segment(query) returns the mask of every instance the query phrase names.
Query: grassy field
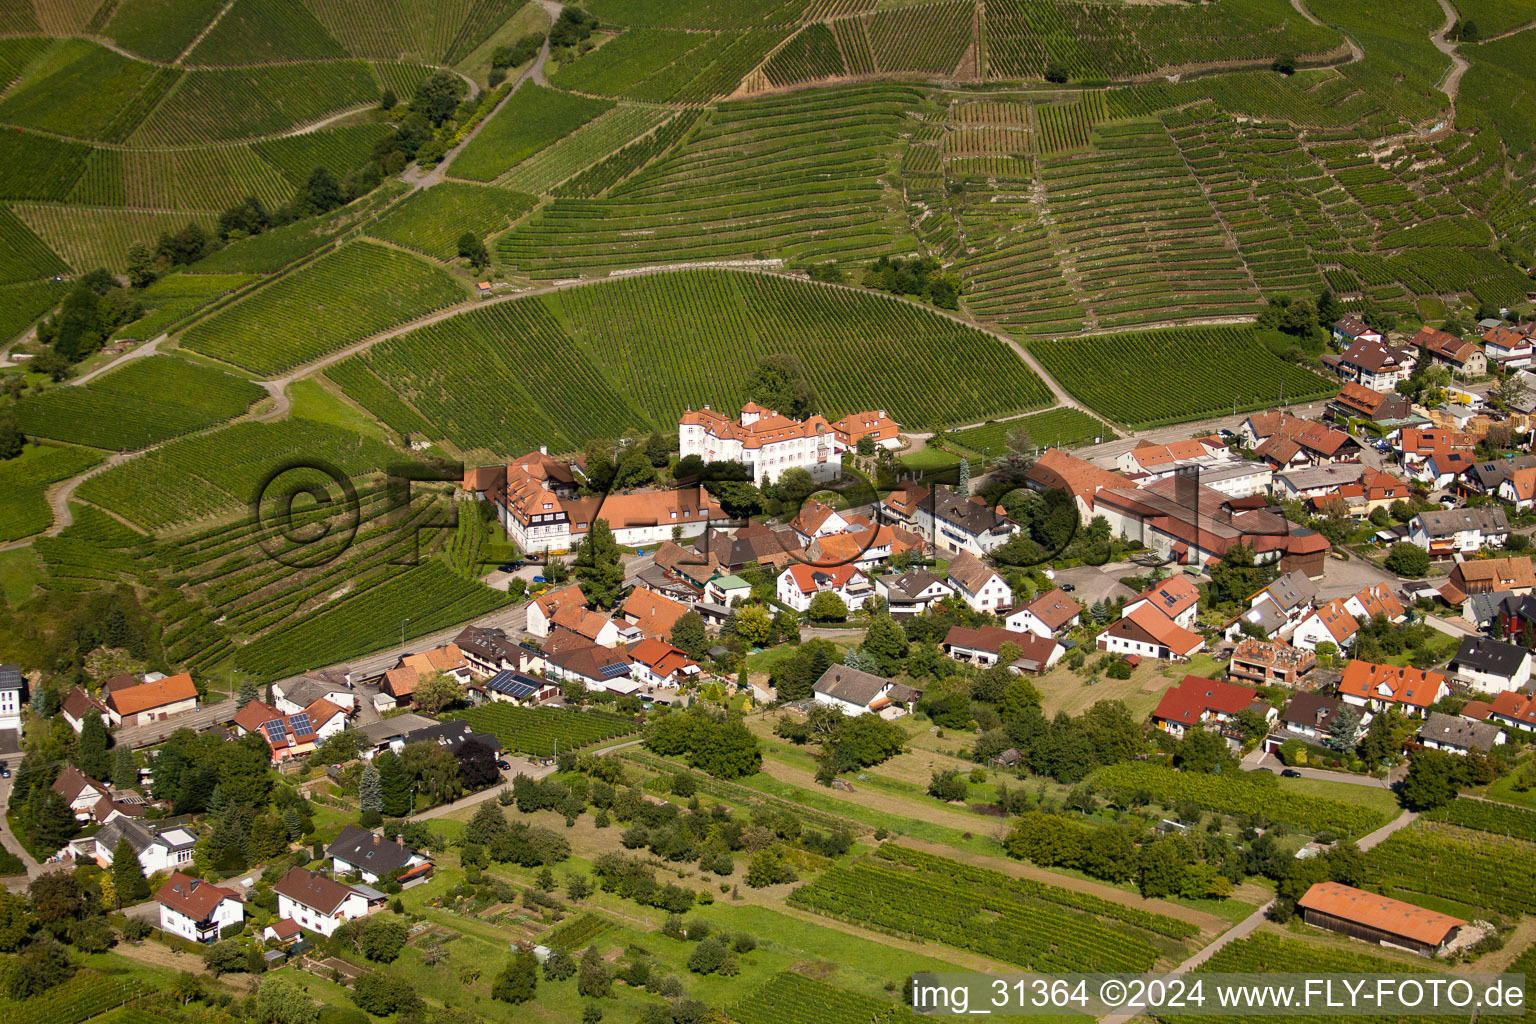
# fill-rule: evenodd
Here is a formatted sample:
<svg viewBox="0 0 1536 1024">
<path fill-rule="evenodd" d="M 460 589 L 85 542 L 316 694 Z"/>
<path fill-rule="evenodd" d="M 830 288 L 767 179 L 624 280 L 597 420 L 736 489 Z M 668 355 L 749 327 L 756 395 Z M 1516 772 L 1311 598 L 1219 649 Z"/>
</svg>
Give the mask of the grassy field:
<svg viewBox="0 0 1536 1024">
<path fill-rule="evenodd" d="M 1024 430 L 1032 443 L 1041 447 L 1071 448 L 1115 439 L 1119 436 L 1100 420 L 1080 410 L 1063 407 L 1015 419 L 990 423 L 976 427 L 948 433 L 947 440 L 991 458 L 1001 457 L 1009 451 L 1008 437 L 1020 429 Z"/>
</svg>

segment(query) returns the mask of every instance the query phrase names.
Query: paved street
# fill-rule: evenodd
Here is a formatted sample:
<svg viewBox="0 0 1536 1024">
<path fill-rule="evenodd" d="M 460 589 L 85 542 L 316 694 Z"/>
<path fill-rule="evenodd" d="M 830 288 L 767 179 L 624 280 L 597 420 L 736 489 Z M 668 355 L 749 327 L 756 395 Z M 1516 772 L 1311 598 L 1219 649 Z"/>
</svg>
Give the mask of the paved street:
<svg viewBox="0 0 1536 1024">
<path fill-rule="evenodd" d="M 1390 788 L 1406 774 L 1406 765 L 1401 765 L 1391 770 L 1386 780 L 1371 777 L 1299 766 L 1289 769 L 1300 773 L 1302 778 L 1374 788 Z M 1275 756 L 1264 752 L 1261 746 L 1242 758 L 1241 764 L 1244 770 L 1265 769 L 1277 774 L 1286 770 L 1286 766 Z"/>
<path fill-rule="evenodd" d="M 7 819 L 0 813 L 0 838 L 5 848 L 20 857 L 27 870 L 27 875 L 15 876 L 6 880 L 7 888 L 18 891 L 25 888 L 32 877 L 36 877 L 43 870 L 12 833 Z M 0 812 L 8 807 L 14 779 L 0 779 Z M 16 760 L 12 757 L 12 771 L 14 772 Z"/>
<path fill-rule="evenodd" d="M 217 723 L 226 721 L 234 715 L 237 709 L 233 699 L 225 699 L 211 704 L 204 705 L 196 712 L 178 716 L 163 722 L 155 722 L 116 730 L 115 735 L 116 743 L 125 743 L 135 748 L 146 747 L 162 741 L 179 728 L 187 728 L 197 731 Z"/>
</svg>

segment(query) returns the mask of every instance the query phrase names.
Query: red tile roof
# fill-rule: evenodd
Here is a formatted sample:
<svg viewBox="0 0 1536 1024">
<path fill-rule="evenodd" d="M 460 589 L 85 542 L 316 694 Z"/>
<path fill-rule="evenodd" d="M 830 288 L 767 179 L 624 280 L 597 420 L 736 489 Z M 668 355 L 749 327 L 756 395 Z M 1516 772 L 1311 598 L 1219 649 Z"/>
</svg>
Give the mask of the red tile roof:
<svg viewBox="0 0 1536 1024">
<path fill-rule="evenodd" d="M 1153 717 L 1186 725 L 1197 724 L 1207 712 L 1231 715 L 1249 707 L 1257 698 L 1257 691 L 1251 688 L 1187 674 L 1182 681 L 1166 691 L 1153 713 Z"/>
<path fill-rule="evenodd" d="M 675 623 L 688 611 L 687 606 L 649 590 L 637 588 L 626 599 L 621 610 L 624 616 L 631 619 L 646 637 L 656 640 L 667 640 Z"/>
<path fill-rule="evenodd" d="M 859 575 L 858 571 L 853 565 L 845 564 L 825 568 L 798 562 L 786 568 L 785 572 L 790 576 L 794 584 L 802 594 L 815 594 L 820 588 L 814 577 L 823 576 L 829 579 L 832 586 L 839 589 L 844 588 Z"/>
<path fill-rule="evenodd" d="M 1426 709 L 1434 704 L 1446 682 L 1446 677 L 1441 673 L 1407 667 L 1384 665 L 1354 659 L 1347 664 L 1338 686 L 1339 694 L 1389 701 Z M 1383 686 L 1388 690 L 1385 694 L 1380 691 Z"/>
<path fill-rule="evenodd" d="M 168 877 L 156 893 L 155 900 L 162 905 L 179 912 L 196 921 L 206 921 L 222 901 L 228 899 L 244 902 L 237 892 L 187 875 L 176 871 Z"/>
<path fill-rule="evenodd" d="M 287 897 L 304 906 L 329 916 L 333 915 L 352 894 L 353 890 L 348 886 L 323 874 L 300 867 L 292 867 L 273 888 L 276 893 Z"/>
<path fill-rule="evenodd" d="M 1428 945 L 1438 946 L 1456 929 L 1468 922 L 1383 896 L 1334 882 L 1321 882 L 1313 885 L 1298 901 L 1298 905 L 1306 909 L 1326 914 Z"/>
<path fill-rule="evenodd" d="M 189 673 L 180 673 L 160 680 L 119 689 L 112 691 L 107 698 L 107 704 L 121 715 L 131 715 L 185 701 L 197 699 L 197 690 Z"/>
</svg>

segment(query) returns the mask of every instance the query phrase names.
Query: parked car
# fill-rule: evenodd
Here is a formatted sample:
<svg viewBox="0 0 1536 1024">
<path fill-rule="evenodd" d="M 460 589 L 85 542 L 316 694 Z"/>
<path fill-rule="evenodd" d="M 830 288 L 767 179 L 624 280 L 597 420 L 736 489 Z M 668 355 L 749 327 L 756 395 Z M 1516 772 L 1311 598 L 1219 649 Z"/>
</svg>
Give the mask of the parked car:
<svg viewBox="0 0 1536 1024">
<path fill-rule="evenodd" d="M 502 759 L 497 759 L 496 764 L 497 768 L 504 771 L 511 770 L 512 766 L 509 761 Z"/>
<path fill-rule="evenodd" d="M 521 567 L 519 563 L 513 563 L 509 562 L 498 566 L 498 571 L 506 573 L 510 573 L 514 572 Z"/>
<path fill-rule="evenodd" d="M 1287 768 L 1280 773 L 1283 778 L 1301 778 L 1302 774 L 1295 769 Z"/>
<path fill-rule="evenodd" d="M 1446 494 L 1440 498 L 1440 504 L 1446 508 L 1454 508 L 1457 504 L 1457 498 L 1453 495 Z"/>
<path fill-rule="evenodd" d="M 12 776 L 9 768 L 0 768 L 0 779 L 8 779 Z"/>
<path fill-rule="evenodd" d="M 1059 588 L 1065 592 L 1074 592 L 1076 588 L 1074 584 L 1070 583 L 1065 583 Z"/>
<path fill-rule="evenodd" d="M 536 575 L 533 579 L 533 583 L 540 584 L 546 583 L 548 582 L 544 576 L 540 575 Z"/>
</svg>

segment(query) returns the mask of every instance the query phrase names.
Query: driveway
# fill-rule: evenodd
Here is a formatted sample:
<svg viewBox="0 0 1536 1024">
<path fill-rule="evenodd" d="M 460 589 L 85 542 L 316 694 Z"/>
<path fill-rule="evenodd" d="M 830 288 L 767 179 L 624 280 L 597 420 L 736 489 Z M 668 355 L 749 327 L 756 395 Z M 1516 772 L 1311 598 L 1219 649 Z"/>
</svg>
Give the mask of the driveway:
<svg viewBox="0 0 1536 1024">
<path fill-rule="evenodd" d="M 1324 603 L 1336 597 L 1347 597 L 1366 587 L 1381 583 L 1387 583 L 1395 592 L 1402 587 L 1404 581 L 1372 562 L 1352 555 L 1347 561 L 1331 557 L 1325 560 L 1323 577 L 1317 583 L 1319 602 Z"/>
<path fill-rule="evenodd" d="M 1406 764 L 1391 770 L 1385 780 L 1371 777 L 1299 766 L 1289 769 L 1300 773 L 1302 778 L 1374 788 L 1389 789 L 1406 774 Z M 1278 774 L 1287 769 L 1274 755 L 1265 753 L 1261 746 L 1244 757 L 1241 763 L 1244 770 L 1263 769 Z"/>
<path fill-rule="evenodd" d="M 1059 587 L 1072 586 L 1071 596 L 1087 609 L 1100 600 L 1107 602 L 1117 598 L 1129 599 L 1135 596 L 1134 592 L 1119 581 L 1120 576 L 1145 574 L 1147 570 L 1140 567 L 1126 568 L 1122 563 L 1111 567 L 1082 566 L 1056 570 L 1053 582 Z"/>
<path fill-rule="evenodd" d="M 10 829 L 8 820 L 0 813 L 0 840 L 5 849 L 17 855 L 26 867 L 26 874 L 7 878 L 5 882 L 7 888 L 18 891 L 24 889 L 32 878 L 42 873 L 43 869 L 20 843 Z M 14 779 L 10 778 L 0 779 L 0 812 L 8 807 Z M 16 766 L 13 761 L 12 771 Z"/>
</svg>

